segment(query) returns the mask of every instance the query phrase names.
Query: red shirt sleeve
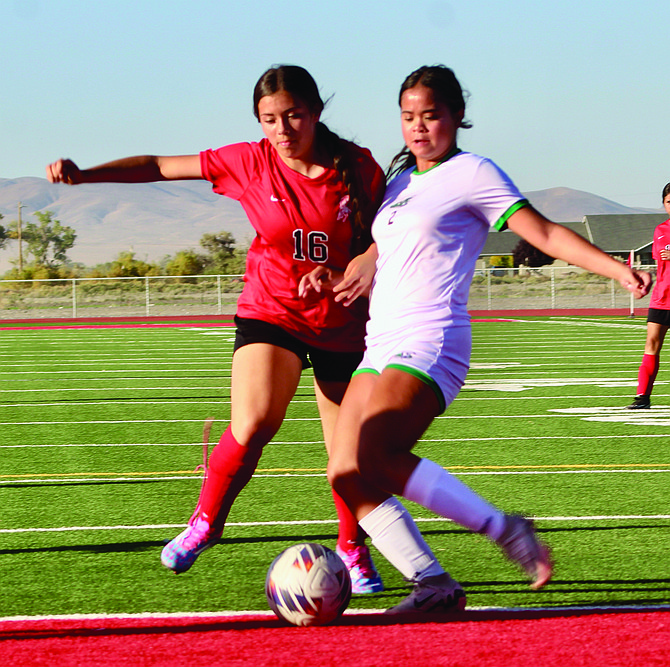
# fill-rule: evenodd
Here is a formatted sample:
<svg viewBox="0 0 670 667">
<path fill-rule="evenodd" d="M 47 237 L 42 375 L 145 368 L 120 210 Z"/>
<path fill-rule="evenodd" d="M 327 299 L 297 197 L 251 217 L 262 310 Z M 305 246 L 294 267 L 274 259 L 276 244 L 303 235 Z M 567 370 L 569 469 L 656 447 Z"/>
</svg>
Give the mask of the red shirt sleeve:
<svg viewBox="0 0 670 667">
<path fill-rule="evenodd" d="M 257 174 L 259 165 L 251 143 L 236 143 L 216 149 L 210 149 L 200 153 L 201 168 L 204 178 L 212 183 L 214 192 L 238 200 L 242 197 L 252 179 Z"/>
</svg>

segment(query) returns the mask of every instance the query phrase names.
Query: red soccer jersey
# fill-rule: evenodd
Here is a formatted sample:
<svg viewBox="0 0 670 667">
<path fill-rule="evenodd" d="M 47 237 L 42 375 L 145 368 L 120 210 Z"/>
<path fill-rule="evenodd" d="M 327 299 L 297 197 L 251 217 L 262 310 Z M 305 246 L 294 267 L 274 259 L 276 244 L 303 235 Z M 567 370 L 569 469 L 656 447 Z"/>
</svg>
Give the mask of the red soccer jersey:
<svg viewBox="0 0 670 667">
<path fill-rule="evenodd" d="M 657 262 L 657 272 L 655 285 L 653 289 L 650 303 L 650 307 L 659 309 L 670 310 L 670 261 L 660 259 L 660 252 L 663 248 L 670 249 L 670 219 L 657 226 L 654 232 L 652 251 L 652 256 Z"/>
<path fill-rule="evenodd" d="M 364 349 L 365 322 L 367 318 L 367 300 L 359 299 L 348 308 L 334 301 L 332 293 L 327 292 L 304 299 L 297 297 L 300 278 L 320 264 L 343 270 L 351 259 L 352 229 L 349 221 L 348 194 L 336 169 L 328 169 L 317 178 L 309 178 L 288 167 L 265 138 L 258 143 L 240 143 L 200 153 L 203 177 L 212 182 L 214 191 L 240 201 L 256 233 L 248 253 L 244 287 L 237 306 L 238 316 L 258 319 L 280 326 L 310 345 L 333 351 L 359 351 Z M 348 143 L 366 191 L 360 195 L 378 204 L 383 194 L 384 182 L 383 172 L 366 149 Z"/>
</svg>

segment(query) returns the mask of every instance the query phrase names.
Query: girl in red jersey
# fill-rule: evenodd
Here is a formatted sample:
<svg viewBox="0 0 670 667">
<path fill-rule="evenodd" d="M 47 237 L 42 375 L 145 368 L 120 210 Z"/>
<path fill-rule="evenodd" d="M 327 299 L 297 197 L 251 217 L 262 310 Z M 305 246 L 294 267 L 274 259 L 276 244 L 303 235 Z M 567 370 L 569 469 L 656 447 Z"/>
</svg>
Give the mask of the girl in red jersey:
<svg viewBox="0 0 670 667">
<path fill-rule="evenodd" d="M 670 218 L 656 227 L 653 238 L 652 255 L 657 262 L 657 272 L 656 281 L 651 298 L 647 321 L 647 334 L 643 358 L 638 373 L 638 383 L 636 399 L 626 408 L 631 409 L 647 409 L 651 407 L 650 397 L 660 364 L 660 353 L 670 322 Z M 662 190 L 662 201 L 666 212 L 670 217 L 670 182 Z"/>
<path fill-rule="evenodd" d="M 187 528 L 162 550 L 162 564 L 178 573 L 188 570 L 202 552 L 218 542 L 233 501 L 253 475 L 264 447 L 281 427 L 288 405 L 295 393 L 303 369 L 313 366 L 315 390 L 325 442 L 328 450 L 337 413 L 351 375 L 363 356 L 367 300 L 357 298 L 368 291 L 374 272 L 376 247 L 371 244 L 370 225 L 384 192 L 384 174 L 367 150 L 339 138 L 319 120 L 324 105 L 312 76 L 300 66 L 281 66 L 268 69 L 254 88 L 254 112 L 266 137 L 258 143 L 242 143 L 185 156 L 141 156 L 126 158 L 81 171 L 71 160 L 60 160 L 46 167 L 48 179 L 53 183 L 127 182 L 131 183 L 183 179 L 204 179 L 212 182 L 214 191 L 240 201 L 256 233 L 248 253 L 244 288 L 238 302 L 236 319 L 237 329 L 232 369 L 230 424 L 212 452 L 199 500 Z M 340 525 L 337 549 L 350 570 L 354 592 L 376 592 L 384 589 L 365 545 L 365 535 L 344 503 L 334 492 Z M 330 290 L 299 295 L 300 278 L 318 266 L 325 267 L 324 284 L 344 287 L 337 296 Z"/>
</svg>

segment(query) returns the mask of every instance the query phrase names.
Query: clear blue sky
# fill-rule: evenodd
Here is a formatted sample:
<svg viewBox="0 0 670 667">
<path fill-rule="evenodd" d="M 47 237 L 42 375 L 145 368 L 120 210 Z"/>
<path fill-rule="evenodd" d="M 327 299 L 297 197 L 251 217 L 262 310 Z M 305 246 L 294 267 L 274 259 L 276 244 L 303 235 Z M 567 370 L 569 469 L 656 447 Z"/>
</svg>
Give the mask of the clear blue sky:
<svg viewBox="0 0 670 667">
<path fill-rule="evenodd" d="M 195 153 L 205 148 L 260 138 L 260 129 L 251 112 L 252 85 L 267 67 L 276 63 L 301 64 L 313 73 L 325 97 L 333 97 L 323 118 L 333 130 L 370 148 L 383 167 L 401 146 L 396 93 L 405 75 L 422 64 L 444 63 L 452 67 L 470 95 L 467 116 L 475 127 L 460 134 L 460 147 L 494 158 L 524 192 L 562 186 L 590 192 L 626 205 L 659 208 L 661 188 L 670 180 L 669 139 L 670 86 L 668 82 L 670 13 L 669 0 L 553 0 L 469 0 L 457 3 L 440 0 L 311 0 L 234 2 L 227 0 L 4 0 L 0 5 L 0 178 L 43 177 L 45 164 L 59 157 L 70 157 L 84 167 L 127 155 L 145 153 L 168 154 Z"/>
</svg>

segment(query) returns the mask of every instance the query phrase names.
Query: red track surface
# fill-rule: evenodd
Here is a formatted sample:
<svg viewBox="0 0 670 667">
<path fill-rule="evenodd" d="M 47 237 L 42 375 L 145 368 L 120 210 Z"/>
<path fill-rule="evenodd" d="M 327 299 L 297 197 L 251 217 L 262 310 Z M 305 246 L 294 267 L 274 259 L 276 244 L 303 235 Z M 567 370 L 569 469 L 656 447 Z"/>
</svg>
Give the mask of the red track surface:
<svg viewBox="0 0 670 667">
<path fill-rule="evenodd" d="M 343 617 L 336 626 L 317 628 L 287 627 L 268 616 L 192 618 L 115 618 L 72 620 L 0 621 L 0 656 L 3 666 L 24 665 L 94 666 L 99 665 L 139 666 L 159 664 L 163 666 L 227 665 L 282 666 L 307 664 L 364 667 L 460 666 L 475 667 L 495 665 L 510 667 L 607 667 L 632 666 L 649 667 L 670 665 L 670 611 L 609 610 L 605 612 L 582 610 L 546 610 L 497 612 L 475 611 L 420 623 L 399 623 L 379 614 L 359 614 Z"/>
</svg>

